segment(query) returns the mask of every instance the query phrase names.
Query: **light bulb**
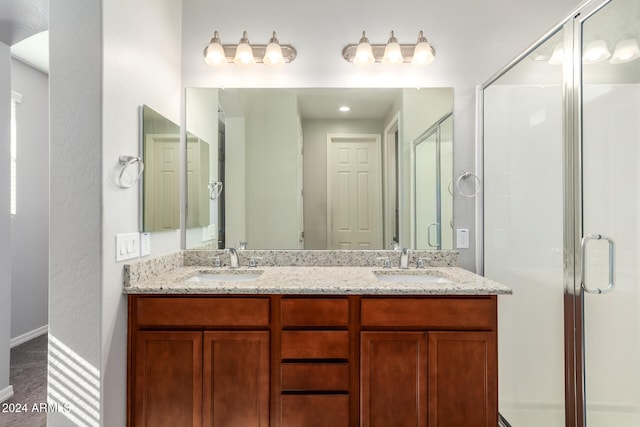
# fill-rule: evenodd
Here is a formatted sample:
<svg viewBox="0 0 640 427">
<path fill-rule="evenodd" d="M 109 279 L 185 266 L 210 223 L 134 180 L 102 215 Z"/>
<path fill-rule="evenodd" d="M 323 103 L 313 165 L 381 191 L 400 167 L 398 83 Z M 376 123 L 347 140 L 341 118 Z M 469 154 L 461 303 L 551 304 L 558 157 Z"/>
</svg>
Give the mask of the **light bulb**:
<svg viewBox="0 0 640 427">
<path fill-rule="evenodd" d="M 265 51 L 265 55 L 263 59 L 264 64 L 270 66 L 280 66 L 284 64 L 284 60 L 281 47 L 276 37 L 276 34 L 274 30 L 273 36 L 270 40 L 267 46 Z"/>
<path fill-rule="evenodd" d="M 412 64 L 418 66 L 424 66 L 429 64 L 433 62 L 435 58 L 434 50 L 427 40 L 424 36 L 422 31 L 420 31 L 417 43 L 415 47 L 412 60 Z"/>
<path fill-rule="evenodd" d="M 245 31 L 242 38 L 239 43 L 236 50 L 236 54 L 234 59 L 234 63 L 238 65 L 245 66 L 249 66 L 255 64 L 255 60 L 253 54 L 253 52 L 248 40 L 246 31 Z"/>
<path fill-rule="evenodd" d="M 551 57 L 548 62 L 552 65 L 559 65 L 563 64 L 564 60 L 564 50 L 563 45 L 559 43 L 555 46 L 552 54 Z"/>
<path fill-rule="evenodd" d="M 638 45 L 638 41 L 634 39 L 626 39 L 617 43 L 610 61 L 610 63 L 615 64 L 624 63 L 632 61 L 640 57 L 640 49 Z"/>
<path fill-rule="evenodd" d="M 222 45 L 219 38 L 217 31 L 214 31 L 214 36 L 211 40 L 209 45 L 205 49 L 204 54 L 206 63 L 211 66 L 223 66 L 227 64 L 226 56 Z"/>
<path fill-rule="evenodd" d="M 404 61 L 401 50 L 400 45 L 398 44 L 393 31 L 392 31 L 386 47 L 385 48 L 384 55 L 382 59 L 382 63 L 387 64 L 398 64 Z"/>
<path fill-rule="evenodd" d="M 592 64 L 600 62 L 605 60 L 609 58 L 611 54 L 604 40 L 596 40 L 589 43 L 586 48 L 583 55 L 583 64 Z"/>
<path fill-rule="evenodd" d="M 363 30 L 362 36 L 357 47 L 355 56 L 352 62 L 356 65 L 365 66 L 373 64 L 375 61 L 373 54 L 372 48 L 367 39 Z"/>
</svg>

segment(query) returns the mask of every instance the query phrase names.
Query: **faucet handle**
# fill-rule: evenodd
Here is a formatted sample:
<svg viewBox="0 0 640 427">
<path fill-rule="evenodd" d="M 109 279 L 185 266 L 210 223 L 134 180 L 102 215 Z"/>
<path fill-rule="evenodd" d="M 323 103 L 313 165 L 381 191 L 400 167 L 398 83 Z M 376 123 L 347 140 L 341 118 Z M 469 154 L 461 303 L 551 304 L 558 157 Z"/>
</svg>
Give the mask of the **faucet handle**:
<svg viewBox="0 0 640 427">
<path fill-rule="evenodd" d="M 221 267 L 221 260 L 219 256 L 211 256 L 206 258 L 214 260 L 214 267 Z"/>
<path fill-rule="evenodd" d="M 264 258 L 262 257 L 255 256 L 250 258 L 249 265 L 250 268 L 254 268 L 257 267 L 258 263 L 258 260 L 260 260 Z"/>
<path fill-rule="evenodd" d="M 416 268 L 425 268 L 426 266 L 426 261 L 431 261 L 431 258 L 427 257 L 419 257 L 416 263 Z"/>
<path fill-rule="evenodd" d="M 248 243 L 245 241 L 241 241 L 240 243 L 239 241 L 238 249 L 241 250 L 246 250 L 248 246 Z"/>
<path fill-rule="evenodd" d="M 390 261 L 389 257 L 387 256 L 385 257 L 379 257 L 375 258 L 378 260 L 382 260 L 383 262 L 383 268 L 388 269 L 386 268 L 391 268 Z"/>
</svg>

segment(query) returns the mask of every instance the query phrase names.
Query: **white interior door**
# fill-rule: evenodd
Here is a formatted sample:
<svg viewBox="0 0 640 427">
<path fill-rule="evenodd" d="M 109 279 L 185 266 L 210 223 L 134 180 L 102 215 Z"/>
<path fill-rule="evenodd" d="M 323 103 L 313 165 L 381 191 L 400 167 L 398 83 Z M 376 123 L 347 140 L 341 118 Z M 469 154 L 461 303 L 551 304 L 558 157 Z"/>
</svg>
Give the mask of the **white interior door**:
<svg viewBox="0 0 640 427">
<path fill-rule="evenodd" d="M 328 249 L 382 249 L 381 167 L 380 162 L 381 152 L 379 135 L 328 135 L 328 173 L 327 204 L 328 214 Z"/>
</svg>

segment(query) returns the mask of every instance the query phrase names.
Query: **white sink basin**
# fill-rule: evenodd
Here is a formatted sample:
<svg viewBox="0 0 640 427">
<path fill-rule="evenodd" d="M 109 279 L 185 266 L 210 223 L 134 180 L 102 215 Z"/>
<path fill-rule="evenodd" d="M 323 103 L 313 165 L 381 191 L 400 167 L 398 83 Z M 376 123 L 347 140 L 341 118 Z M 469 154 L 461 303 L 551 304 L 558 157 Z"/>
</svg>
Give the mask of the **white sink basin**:
<svg viewBox="0 0 640 427">
<path fill-rule="evenodd" d="M 405 283 L 429 283 L 450 284 L 454 282 L 444 277 L 430 273 L 422 273 L 412 272 L 414 273 L 388 272 L 384 271 L 374 273 L 377 279 L 384 282 Z"/>
<path fill-rule="evenodd" d="M 210 271 L 197 273 L 186 281 L 191 282 L 245 282 L 257 280 L 261 275 L 264 272 L 260 270 L 250 271 L 244 271 L 225 270 L 221 271 Z"/>
</svg>

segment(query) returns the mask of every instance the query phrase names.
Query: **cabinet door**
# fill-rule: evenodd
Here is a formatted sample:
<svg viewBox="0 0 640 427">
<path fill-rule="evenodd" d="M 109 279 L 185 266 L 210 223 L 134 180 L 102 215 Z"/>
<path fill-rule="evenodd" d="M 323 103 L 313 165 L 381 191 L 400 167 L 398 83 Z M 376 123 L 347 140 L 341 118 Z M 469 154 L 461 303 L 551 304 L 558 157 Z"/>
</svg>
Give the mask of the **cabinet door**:
<svg viewBox="0 0 640 427">
<path fill-rule="evenodd" d="M 426 378 L 427 366 L 427 334 L 422 332 L 361 332 L 361 426 L 427 427 L 427 382 Z"/>
<path fill-rule="evenodd" d="M 138 332 L 135 337 L 135 379 L 134 394 L 135 398 L 134 421 L 135 426 L 166 427 L 183 426 L 202 426 L 202 332 Z"/>
<path fill-rule="evenodd" d="M 269 332 L 204 332 L 204 396 L 203 425 L 215 427 L 248 427 L 269 426 L 269 364 L 270 360 Z"/>
<path fill-rule="evenodd" d="M 429 332 L 429 405 L 428 410 L 430 427 L 442 426 L 493 427 L 497 426 L 497 359 L 496 338 L 494 333 L 474 332 Z"/>
</svg>

